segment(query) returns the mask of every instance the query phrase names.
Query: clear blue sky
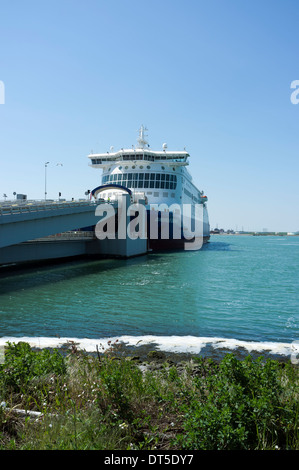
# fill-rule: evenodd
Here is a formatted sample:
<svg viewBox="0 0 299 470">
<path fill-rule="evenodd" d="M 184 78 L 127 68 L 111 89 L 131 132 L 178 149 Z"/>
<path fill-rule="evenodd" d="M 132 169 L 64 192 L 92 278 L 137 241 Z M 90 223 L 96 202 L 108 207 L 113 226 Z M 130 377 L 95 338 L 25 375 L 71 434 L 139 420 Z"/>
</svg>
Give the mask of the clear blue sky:
<svg viewBox="0 0 299 470">
<path fill-rule="evenodd" d="M 90 150 L 100 152 L 136 144 L 137 131 L 141 124 L 147 125 L 150 146 L 159 150 L 165 141 L 169 150 L 187 149 L 191 155 L 189 168 L 196 184 L 208 195 L 211 227 L 251 230 L 299 230 L 299 106 L 291 103 L 291 81 L 299 79 L 299 9 L 297 0 L 152 0 L 147 2 L 139 0 L 59 0 L 43 1 L 3 0 L 1 4 L 0 49 L 0 79 L 5 85 L 5 104 L 0 104 L 0 200 L 5 192 L 11 199 L 14 191 L 39 199 L 44 198 L 44 163 L 48 160 L 48 198 L 57 198 L 59 190 L 66 199 L 84 197 L 84 192 L 98 185 L 101 172 L 89 168 L 87 156 Z"/>
</svg>

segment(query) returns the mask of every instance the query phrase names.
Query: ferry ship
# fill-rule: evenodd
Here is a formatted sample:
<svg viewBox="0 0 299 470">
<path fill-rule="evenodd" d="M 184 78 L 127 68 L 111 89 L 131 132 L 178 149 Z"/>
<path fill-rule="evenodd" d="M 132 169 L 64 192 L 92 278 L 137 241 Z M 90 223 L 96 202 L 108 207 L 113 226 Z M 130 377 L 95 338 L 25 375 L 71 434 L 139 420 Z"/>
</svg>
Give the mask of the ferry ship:
<svg viewBox="0 0 299 470">
<path fill-rule="evenodd" d="M 191 175 L 187 168 L 190 155 L 187 151 L 169 151 L 165 142 L 159 152 L 151 149 L 147 141 L 146 128 L 142 125 L 140 129 L 136 145 L 128 149 L 122 148 L 115 152 L 113 146 L 107 153 L 92 153 L 87 156 L 90 160 L 89 166 L 95 169 L 102 169 L 102 184 L 91 191 L 91 198 L 101 198 L 106 201 L 114 201 L 124 192 L 130 194 L 132 203 L 144 198 L 147 214 L 147 227 L 148 247 L 152 250 L 159 250 L 178 249 L 186 247 L 186 240 L 190 241 L 194 232 L 195 216 L 195 206 L 201 209 L 201 235 L 202 243 L 206 243 L 210 237 L 210 229 L 207 205 L 207 196 L 193 184 Z M 169 226 L 169 236 L 165 239 L 161 232 L 164 218 L 160 207 L 165 212 L 169 212 L 167 222 Z M 153 214 L 155 212 L 159 225 L 158 237 L 151 237 L 150 225 L 154 219 Z M 181 211 L 179 219 L 174 216 L 174 212 L 179 212 L 176 208 L 182 208 L 189 207 L 189 223 L 187 223 Z M 174 224 L 180 224 L 180 237 L 174 236 Z M 189 227 L 190 236 L 185 234 L 188 230 L 185 225 Z"/>
</svg>

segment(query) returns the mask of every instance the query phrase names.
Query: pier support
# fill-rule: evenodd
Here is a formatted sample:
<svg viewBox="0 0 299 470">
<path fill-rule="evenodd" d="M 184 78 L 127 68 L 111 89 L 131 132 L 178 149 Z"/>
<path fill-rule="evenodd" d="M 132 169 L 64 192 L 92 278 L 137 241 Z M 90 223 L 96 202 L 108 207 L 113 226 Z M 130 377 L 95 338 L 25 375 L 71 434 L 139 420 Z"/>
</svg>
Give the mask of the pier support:
<svg viewBox="0 0 299 470">
<path fill-rule="evenodd" d="M 87 254 L 92 255 L 99 254 L 126 257 L 126 258 L 147 253 L 148 249 L 148 244 L 146 228 L 146 217 L 145 200 L 138 201 L 138 205 L 134 206 L 130 205 L 130 196 L 127 194 L 122 194 L 118 200 L 117 210 L 115 213 L 115 219 L 113 220 L 111 225 L 116 228 L 115 232 L 111 234 L 107 233 L 107 236 L 103 239 L 96 238 L 87 245 Z M 134 219 L 135 214 L 129 211 L 128 212 L 129 207 L 134 209 L 135 206 L 136 210 L 139 204 L 140 209 L 144 209 L 139 212 L 137 225 L 139 226 L 138 232 L 133 232 L 131 226 L 132 218 Z M 101 237 L 103 236 L 103 232 L 97 236 Z M 94 231 L 97 235 L 97 226 Z M 98 220 L 100 225 L 102 218 Z M 102 209 L 100 205 L 98 209 Z"/>
</svg>

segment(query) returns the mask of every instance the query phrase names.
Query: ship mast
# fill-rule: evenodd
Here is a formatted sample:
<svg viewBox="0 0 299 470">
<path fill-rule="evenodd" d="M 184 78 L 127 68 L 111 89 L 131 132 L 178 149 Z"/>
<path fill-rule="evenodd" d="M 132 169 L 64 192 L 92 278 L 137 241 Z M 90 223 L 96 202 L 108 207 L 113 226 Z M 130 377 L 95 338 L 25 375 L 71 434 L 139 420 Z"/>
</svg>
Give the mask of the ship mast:
<svg viewBox="0 0 299 470">
<path fill-rule="evenodd" d="M 148 143 L 145 137 L 148 137 L 145 135 L 145 131 L 147 131 L 147 128 L 142 125 L 139 130 L 139 136 L 137 140 L 138 142 L 138 147 L 136 148 L 140 148 L 143 149 Z"/>
</svg>

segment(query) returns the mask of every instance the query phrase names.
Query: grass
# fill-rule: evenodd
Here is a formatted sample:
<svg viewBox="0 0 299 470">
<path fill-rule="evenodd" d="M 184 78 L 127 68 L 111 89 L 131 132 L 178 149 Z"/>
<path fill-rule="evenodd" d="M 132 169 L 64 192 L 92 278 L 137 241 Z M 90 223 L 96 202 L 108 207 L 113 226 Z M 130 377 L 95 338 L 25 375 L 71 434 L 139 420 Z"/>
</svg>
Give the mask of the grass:
<svg viewBox="0 0 299 470">
<path fill-rule="evenodd" d="M 182 368 L 164 362 L 158 371 L 148 371 L 142 372 L 134 360 L 115 353 L 116 344 L 105 354 L 92 355 L 77 351 L 74 344 L 66 355 L 57 350 L 34 351 L 27 343 L 7 344 L 4 363 L 0 368 L 0 450 L 154 450 L 265 450 L 270 449 L 299 450 L 298 421 L 298 366 L 260 358 L 254 360 L 249 356 L 243 360 L 237 360 L 233 354 L 227 354 L 220 363 L 196 357 Z M 20 415 L 16 409 L 41 412 L 41 416 Z"/>
</svg>

